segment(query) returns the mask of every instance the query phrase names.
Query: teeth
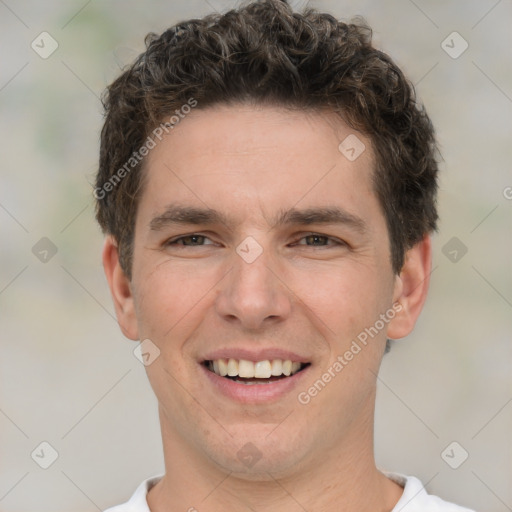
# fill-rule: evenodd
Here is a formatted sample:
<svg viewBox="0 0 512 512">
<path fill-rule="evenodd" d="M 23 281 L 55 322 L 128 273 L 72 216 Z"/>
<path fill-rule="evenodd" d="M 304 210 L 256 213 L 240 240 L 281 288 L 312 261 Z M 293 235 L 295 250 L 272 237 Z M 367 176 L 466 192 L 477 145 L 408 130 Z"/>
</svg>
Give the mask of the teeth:
<svg viewBox="0 0 512 512">
<path fill-rule="evenodd" d="M 282 373 L 282 360 L 277 359 L 272 361 L 271 370 L 271 375 L 274 376 L 280 376 Z"/>
<path fill-rule="evenodd" d="M 214 372 L 224 377 L 228 374 L 228 366 L 226 360 L 222 359 L 218 359 L 220 360 L 217 360 L 219 369 L 219 372 Z"/>
<path fill-rule="evenodd" d="M 299 362 L 293 362 L 290 360 L 285 360 L 277 359 L 254 362 L 247 360 L 238 360 L 232 358 L 228 359 L 220 359 L 208 362 L 208 368 L 216 374 L 223 377 L 227 376 L 234 377 L 267 379 L 273 376 L 279 376 L 283 375 L 288 376 L 292 375 L 298 372 L 303 365 Z"/>
<path fill-rule="evenodd" d="M 227 375 L 230 376 L 238 376 L 238 370 L 239 370 L 237 361 L 233 359 L 229 359 L 227 366 Z"/>
<path fill-rule="evenodd" d="M 260 361 L 255 364 L 254 365 L 255 372 L 254 375 L 257 378 L 269 378 L 271 375 L 271 365 L 270 361 L 266 360 L 264 361 Z"/>
<path fill-rule="evenodd" d="M 255 376 L 255 364 L 250 361 L 241 359 L 238 363 L 238 375 L 239 377 L 248 378 L 254 378 Z"/>
</svg>

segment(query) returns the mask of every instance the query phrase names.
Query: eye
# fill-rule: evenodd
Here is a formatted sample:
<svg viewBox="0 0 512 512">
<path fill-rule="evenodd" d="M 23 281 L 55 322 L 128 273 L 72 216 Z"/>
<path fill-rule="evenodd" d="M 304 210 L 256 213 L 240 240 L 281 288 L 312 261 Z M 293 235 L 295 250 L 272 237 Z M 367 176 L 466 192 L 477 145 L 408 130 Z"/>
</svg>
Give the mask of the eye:
<svg viewBox="0 0 512 512">
<path fill-rule="evenodd" d="M 344 245 L 343 241 L 328 236 L 316 233 L 312 233 L 307 235 L 300 238 L 296 245 L 303 245 L 317 247 L 322 247 L 336 245 Z"/>
<path fill-rule="evenodd" d="M 327 245 L 330 240 L 327 236 L 321 235 L 313 234 L 304 237 L 299 241 L 299 245 L 304 245 L 300 243 L 303 239 L 306 243 L 305 245 L 323 246 Z"/>
<path fill-rule="evenodd" d="M 203 235 L 197 234 L 191 234 L 172 239 L 166 242 L 166 245 L 196 246 L 209 245 L 213 243 L 210 239 Z"/>
</svg>

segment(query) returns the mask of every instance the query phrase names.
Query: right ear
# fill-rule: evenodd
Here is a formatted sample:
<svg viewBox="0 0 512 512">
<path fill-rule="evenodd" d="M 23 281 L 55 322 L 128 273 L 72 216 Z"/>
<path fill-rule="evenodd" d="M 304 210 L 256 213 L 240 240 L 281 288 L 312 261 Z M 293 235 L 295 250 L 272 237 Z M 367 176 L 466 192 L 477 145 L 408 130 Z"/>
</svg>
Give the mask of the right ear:
<svg viewBox="0 0 512 512">
<path fill-rule="evenodd" d="M 113 300 L 117 318 L 120 327 L 124 335 L 131 340 L 139 340 L 138 328 L 134 305 L 134 300 L 130 280 L 128 279 L 120 265 L 118 247 L 116 242 L 112 236 L 108 236 L 105 240 L 102 256 L 104 270 Z"/>
</svg>

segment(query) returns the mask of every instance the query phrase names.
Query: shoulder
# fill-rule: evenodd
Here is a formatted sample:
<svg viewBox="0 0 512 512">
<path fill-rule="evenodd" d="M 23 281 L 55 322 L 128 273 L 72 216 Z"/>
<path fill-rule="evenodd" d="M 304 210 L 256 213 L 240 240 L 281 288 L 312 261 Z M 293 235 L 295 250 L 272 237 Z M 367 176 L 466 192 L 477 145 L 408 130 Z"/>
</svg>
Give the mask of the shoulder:
<svg viewBox="0 0 512 512">
<path fill-rule="evenodd" d="M 107 509 L 103 512 L 151 512 L 147 503 L 147 495 L 149 491 L 162 477 L 162 475 L 158 475 L 143 481 L 137 488 L 129 500 L 122 504 Z"/>
<path fill-rule="evenodd" d="M 476 511 L 447 502 L 436 496 L 430 495 L 426 490 L 420 480 L 412 476 L 406 476 L 394 473 L 385 473 L 387 477 L 404 487 L 404 491 L 402 496 L 391 512 L 459 512 L 474 512 Z"/>
</svg>

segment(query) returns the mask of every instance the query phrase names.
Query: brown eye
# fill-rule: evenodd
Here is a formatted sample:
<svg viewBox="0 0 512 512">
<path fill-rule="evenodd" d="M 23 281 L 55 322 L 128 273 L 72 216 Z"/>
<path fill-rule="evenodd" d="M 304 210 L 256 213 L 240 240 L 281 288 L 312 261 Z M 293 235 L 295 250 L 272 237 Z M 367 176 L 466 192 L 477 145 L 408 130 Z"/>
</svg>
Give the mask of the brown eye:
<svg viewBox="0 0 512 512">
<path fill-rule="evenodd" d="M 333 248 L 347 245 L 343 240 L 326 235 L 321 234 L 317 233 L 309 233 L 297 239 L 297 242 L 291 245 L 314 247 L 323 248 Z"/>
<path fill-rule="evenodd" d="M 303 238 L 306 240 L 306 245 L 324 246 L 328 244 L 329 240 L 330 239 L 326 236 L 320 235 L 309 235 Z"/>
<path fill-rule="evenodd" d="M 168 242 L 168 245 L 174 245 L 193 246 L 210 245 L 205 241 L 210 240 L 205 236 L 196 234 L 192 234 L 177 238 Z"/>
</svg>

